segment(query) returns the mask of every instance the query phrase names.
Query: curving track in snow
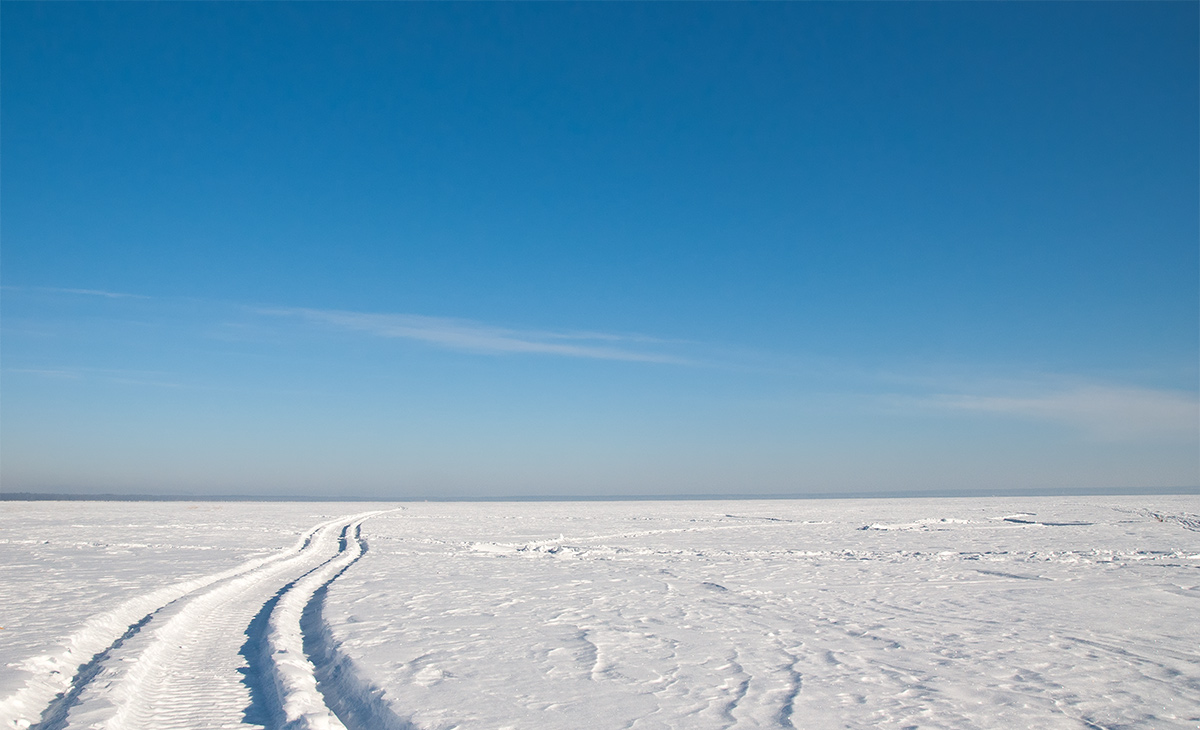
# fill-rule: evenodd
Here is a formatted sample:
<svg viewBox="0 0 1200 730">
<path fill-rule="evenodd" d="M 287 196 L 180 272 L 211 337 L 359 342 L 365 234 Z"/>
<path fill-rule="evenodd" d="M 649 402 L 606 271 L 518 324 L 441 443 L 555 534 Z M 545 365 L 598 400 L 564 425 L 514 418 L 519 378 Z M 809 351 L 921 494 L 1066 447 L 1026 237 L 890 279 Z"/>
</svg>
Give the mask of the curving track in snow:
<svg viewBox="0 0 1200 730">
<path fill-rule="evenodd" d="M 48 730 L 76 727 L 101 727 L 111 730 L 172 730 L 244 727 L 345 729 L 345 725 L 329 707 L 316 678 L 317 669 L 305 653 L 305 633 L 301 625 L 307 607 L 324 594 L 324 589 L 362 555 L 361 524 L 379 511 L 338 518 L 315 526 L 289 550 L 215 574 L 170 586 L 131 600 L 111 612 L 95 617 L 67 641 L 60 655 L 42 658 L 42 671 L 17 692 L 0 703 L 0 728 Z M 325 657 L 335 653 L 331 647 L 322 647 Z"/>
</svg>

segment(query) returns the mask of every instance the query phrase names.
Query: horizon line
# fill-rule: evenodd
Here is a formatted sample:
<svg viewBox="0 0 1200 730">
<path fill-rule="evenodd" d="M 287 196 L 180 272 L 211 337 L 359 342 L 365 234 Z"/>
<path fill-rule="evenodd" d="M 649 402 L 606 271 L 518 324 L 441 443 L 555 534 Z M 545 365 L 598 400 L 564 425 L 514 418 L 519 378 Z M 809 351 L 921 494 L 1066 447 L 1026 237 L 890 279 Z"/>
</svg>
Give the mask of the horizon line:
<svg viewBox="0 0 1200 730">
<path fill-rule="evenodd" d="M 1200 496 L 1200 485 L 1189 486 L 1127 487 L 1019 488 L 972 490 L 905 490 L 890 492 L 844 492 L 761 494 L 669 494 L 647 495 L 527 495 L 481 496 L 412 496 L 391 498 L 375 496 L 251 495 L 207 495 L 23 492 L 0 492 L 0 501 L 127 501 L 196 502 L 513 502 L 734 501 L 861 499 L 980 498 L 997 497 L 1110 496 Z"/>
</svg>

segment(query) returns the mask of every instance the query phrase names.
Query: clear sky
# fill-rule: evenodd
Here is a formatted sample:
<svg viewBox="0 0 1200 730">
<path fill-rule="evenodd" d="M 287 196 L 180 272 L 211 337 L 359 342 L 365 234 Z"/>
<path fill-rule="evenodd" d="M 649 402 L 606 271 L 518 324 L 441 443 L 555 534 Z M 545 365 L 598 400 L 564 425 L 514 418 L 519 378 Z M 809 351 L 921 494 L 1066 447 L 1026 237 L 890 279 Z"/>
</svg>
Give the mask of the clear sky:
<svg viewBox="0 0 1200 730">
<path fill-rule="evenodd" d="M 769 494 L 1200 485 L 1200 255 L 1200 97 L 1197 2 L 792 4 L 4 3 L 1 30 L 2 491 L 457 497 L 510 495 Z"/>
</svg>

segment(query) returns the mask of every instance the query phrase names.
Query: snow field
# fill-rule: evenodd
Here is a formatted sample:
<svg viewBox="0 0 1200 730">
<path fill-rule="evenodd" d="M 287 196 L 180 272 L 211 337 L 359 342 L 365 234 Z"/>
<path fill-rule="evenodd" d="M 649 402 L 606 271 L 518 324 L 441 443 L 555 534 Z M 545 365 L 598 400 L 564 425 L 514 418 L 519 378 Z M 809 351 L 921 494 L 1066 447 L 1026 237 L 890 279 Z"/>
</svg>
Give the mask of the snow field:
<svg viewBox="0 0 1200 730">
<path fill-rule="evenodd" d="M 414 730 L 605 728 L 1195 728 L 1200 725 L 1200 514 L 1200 498 L 1187 497 L 530 503 L 411 503 L 363 513 L 364 505 L 108 503 L 20 503 L 0 516 L 0 616 L 0 726 L 8 728 Z"/>
<path fill-rule="evenodd" d="M 979 728 L 1196 727 L 1200 722 L 1200 623 L 1194 620 L 1200 592 L 1200 542 L 1194 497 L 1153 498 L 901 500 L 648 503 L 414 504 L 366 525 L 371 554 L 331 588 L 324 612 L 343 651 L 380 688 L 395 712 L 425 730 L 520 728 Z"/>
</svg>

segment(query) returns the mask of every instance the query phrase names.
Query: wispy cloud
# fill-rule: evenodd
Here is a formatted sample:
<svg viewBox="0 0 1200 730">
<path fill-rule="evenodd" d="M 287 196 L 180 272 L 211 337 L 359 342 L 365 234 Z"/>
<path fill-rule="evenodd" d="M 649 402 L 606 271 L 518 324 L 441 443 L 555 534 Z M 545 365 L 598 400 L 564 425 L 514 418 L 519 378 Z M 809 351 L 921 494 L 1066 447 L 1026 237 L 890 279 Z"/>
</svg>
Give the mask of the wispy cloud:
<svg viewBox="0 0 1200 730">
<path fill-rule="evenodd" d="M 3 373 L 26 375 L 57 380 L 88 381 L 100 381 L 130 385 L 140 385 L 171 388 L 183 387 L 179 383 L 164 379 L 169 374 L 156 371 L 78 367 L 66 367 L 40 368 L 4 368 Z"/>
<path fill-rule="evenodd" d="M 77 380 L 81 378 L 81 374 L 77 369 L 45 368 L 4 368 L 3 372 L 28 375 L 32 375 L 49 378 L 62 379 Z"/>
<path fill-rule="evenodd" d="M 564 332 L 510 329 L 468 320 L 407 314 L 383 314 L 297 308 L 256 309 L 259 314 L 300 317 L 308 321 L 364 333 L 379 337 L 415 340 L 450 349 L 490 354 L 535 354 L 567 357 L 653 363 L 690 364 L 688 360 L 668 354 L 646 351 L 643 346 L 663 343 L 648 337 L 592 332 Z"/>
<path fill-rule="evenodd" d="M 49 291 L 88 296 L 95 296 L 107 298 L 118 299 L 130 298 L 137 299 L 148 299 L 149 297 L 142 295 L 101 290 L 85 289 L 71 289 L 63 288 L 61 289 L 49 289 Z"/>
<path fill-rule="evenodd" d="M 962 411 L 970 411 L 1061 423 L 1078 428 L 1095 437 L 1108 440 L 1169 436 L 1195 437 L 1200 430 L 1200 401 L 1195 393 L 1169 390 L 1098 385 L 1086 385 L 1043 392 L 1016 394 L 968 394 L 936 395 L 922 401 L 928 405 Z"/>
<path fill-rule="evenodd" d="M 55 287 L 33 287 L 13 286 L 5 285 L 3 289 L 14 291 L 30 291 L 87 296 L 93 296 L 114 299 L 149 299 L 150 297 L 143 295 L 92 289 L 67 288 Z"/>
</svg>

